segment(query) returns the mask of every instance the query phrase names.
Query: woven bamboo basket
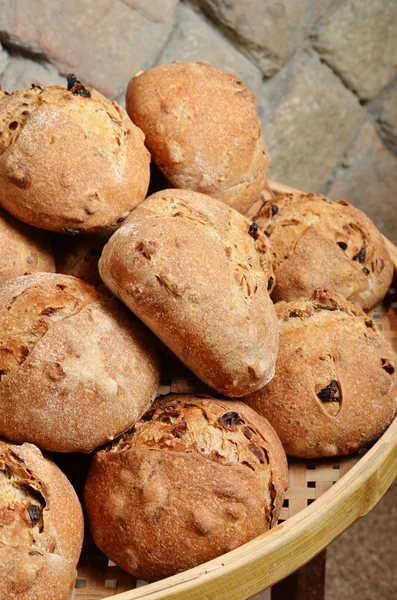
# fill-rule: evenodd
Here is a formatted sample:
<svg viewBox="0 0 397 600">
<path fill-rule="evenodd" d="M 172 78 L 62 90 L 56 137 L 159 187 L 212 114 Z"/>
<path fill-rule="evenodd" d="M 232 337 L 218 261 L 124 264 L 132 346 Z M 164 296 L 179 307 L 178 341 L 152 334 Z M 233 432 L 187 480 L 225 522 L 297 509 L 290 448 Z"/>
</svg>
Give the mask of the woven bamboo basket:
<svg viewBox="0 0 397 600">
<path fill-rule="evenodd" d="M 358 519 L 370 511 L 383 495 L 397 474 L 397 417 L 375 445 L 355 455 L 322 460 L 289 460 L 289 489 L 276 527 L 246 544 L 222 556 L 185 572 L 152 584 L 139 581 L 116 566 L 97 549 L 87 534 L 78 568 L 78 576 L 70 600 L 204 600 L 243 600 L 271 586 L 304 565 Z M 397 276 L 384 301 L 375 307 L 370 314 L 397 352 Z M 194 380 L 190 372 L 182 369 L 177 371 L 163 371 L 160 394 L 203 391 L 201 384 Z M 277 195 L 295 190 L 271 181 L 269 195 Z M 397 272 L 397 248 L 385 239 L 389 251 Z M 81 460 L 79 456 L 80 481 L 74 482 L 78 487 L 83 485 Z"/>
</svg>

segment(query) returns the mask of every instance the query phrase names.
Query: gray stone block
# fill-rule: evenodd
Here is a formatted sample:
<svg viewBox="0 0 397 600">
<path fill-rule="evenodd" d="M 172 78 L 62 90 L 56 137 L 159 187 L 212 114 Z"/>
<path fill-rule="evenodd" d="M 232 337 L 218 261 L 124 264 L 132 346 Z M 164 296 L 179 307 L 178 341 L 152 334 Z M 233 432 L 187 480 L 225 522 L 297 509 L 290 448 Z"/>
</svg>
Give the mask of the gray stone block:
<svg viewBox="0 0 397 600">
<path fill-rule="evenodd" d="M 368 108 L 371 113 L 375 118 L 378 126 L 379 132 L 386 146 L 397 155 L 397 77 L 391 85 L 386 88 L 382 94 L 371 102 Z"/>
<path fill-rule="evenodd" d="M 6 68 L 8 60 L 8 54 L 4 49 L 0 43 L 0 77 Z"/>
<path fill-rule="evenodd" d="M 287 66 L 270 81 L 265 83 L 262 90 L 259 111 L 262 123 L 263 140 L 271 159 L 269 178 L 305 191 L 317 192 L 331 175 L 341 155 L 345 150 L 354 131 L 365 117 L 365 112 L 354 95 L 342 85 L 340 81 L 328 67 L 321 63 L 317 55 L 307 51 L 299 51 Z"/>
<path fill-rule="evenodd" d="M 65 77 L 62 77 L 54 66 L 50 64 L 44 64 L 19 56 L 10 56 L 8 63 L 3 73 L 0 78 L 0 83 L 5 91 L 11 92 L 17 89 L 29 89 L 32 83 L 40 83 L 44 85 L 57 85 L 66 86 L 67 84 Z"/>
<path fill-rule="evenodd" d="M 397 2 L 393 0 L 345 0 L 321 25 L 315 36 L 314 43 L 315 47 L 322 55 L 324 59 L 340 76 L 348 87 L 354 91 L 364 100 L 369 100 L 379 93 L 393 77 L 397 68 Z"/>
</svg>

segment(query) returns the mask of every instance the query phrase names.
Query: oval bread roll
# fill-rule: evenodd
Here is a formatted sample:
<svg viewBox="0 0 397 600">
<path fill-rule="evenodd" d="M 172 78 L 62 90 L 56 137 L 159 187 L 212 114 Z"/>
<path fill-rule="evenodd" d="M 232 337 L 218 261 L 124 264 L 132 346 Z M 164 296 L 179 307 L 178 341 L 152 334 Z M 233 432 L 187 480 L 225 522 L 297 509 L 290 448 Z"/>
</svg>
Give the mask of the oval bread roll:
<svg viewBox="0 0 397 600">
<path fill-rule="evenodd" d="M 243 213 L 258 199 L 265 185 L 265 175 L 269 160 L 262 141 L 254 94 L 246 88 L 240 78 L 215 68 L 206 62 L 192 63 L 175 62 L 141 72 L 131 79 L 127 89 L 126 100 L 127 111 L 134 123 L 144 131 L 146 144 L 152 155 L 153 159 L 174 187 L 194 190 L 221 200 Z"/>
<path fill-rule="evenodd" d="M 267 290 L 272 288 L 274 282 L 270 262 L 270 252 L 263 236 L 247 219 L 223 203 L 192 191 L 173 189 L 156 193 L 147 199 L 130 216 L 127 223 L 112 236 L 104 248 L 99 264 L 100 274 L 108 288 L 126 304 L 201 380 L 223 394 L 237 397 L 264 386 L 273 376 L 278 344 L 278 327 L 274 309 Z"/>
<path fill-rule="evenodd" d="M 0 205 L 22 221 L 44 229 L 74 233 L 100 231 L 122 221 L 136 205 L 144 199 L 148 188 L 150 155 L 144 145 L 144 135 L 131 121 L 123 109 L 94 90 L 78 84 L 69 89 L 58 86 L 49 87 L 35 86 L 27 91 L 16 91 L 0 99 Z"/>
<path fill-rule="evenodd" d="M 43 456 L 36 446 L 26 443 L 20 446 L 10 444 L 0 439 L 0 598 L 4 600 L 67 600 L 74 585 L 77 573 L 76 568 L 82 547 L 84 528 L 82 509 L 72 486 L 65 476 L 53 462 Z"/>
<path fill-rule="evenodd" d="M 100 295 L 94 287 L 76 278 L 63 275 L 45 273 L 20 277 L 3 284 L 0 288 L 0 435 L 17 442 L 30 441 L 44 449 L 59 452 L 89 452 L 119 435 L 140 418 L 156 396 L 159 380 L 158 360 L 146 333 L 117 300 Z"/>
<path fill-rule="evenodd" d="M 130 432 L 125 435 L 109 449 L 95 454 L 85 488 L 85 503 L 95 543 L 114 562 L 140 579 L 152 581 L 186 570 L 231 550 L 265 532 L 277 522 L 287 484 L 288 471 L 285 453 L 276 434 L 268 422 L 240 402 L 219 400 L 206 396 L 177 395 L 158 400 Z"/>
</svg>

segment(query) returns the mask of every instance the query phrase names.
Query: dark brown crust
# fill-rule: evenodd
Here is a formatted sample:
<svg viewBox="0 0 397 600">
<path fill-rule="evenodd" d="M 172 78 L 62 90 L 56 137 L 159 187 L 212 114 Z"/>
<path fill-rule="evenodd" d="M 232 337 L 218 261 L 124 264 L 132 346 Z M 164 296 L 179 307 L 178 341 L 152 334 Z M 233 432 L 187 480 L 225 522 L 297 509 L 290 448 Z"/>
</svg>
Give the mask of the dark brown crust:
<svg viewBox="0 0 397 600">
<path fill-rule="evenodd" d="M 265 532 L 276 522 L 287 485 L 288 470 L 285 454 L 278 437 L 266 421 L 240 402 L 215 399 L 209 396 L 178 395 L 159 399 L 133 430 L 110 448 L 95 454 L 85 490 L 85 502 L 95 542 L 112 560 L 139 578 L 152 581 L 183 571 L 222 554 Z"/>
<path fill-rule="evenodd" d="M 273 297 L 275 301 L 291 301 L 301 297 L 309 298 L 315 288 L 327 288 L 340 294 L 352 302 L 360 304 L 363 309 L 368 310 L 384 297 L 392 280 L 394 268 L 381 235 L 374 225 L 366 215 L 345 201 L 334 202 L 321 195 L 295 193 L 287 195 L 265 202 L 255 219 L 269 237 L 272 248 L 276 281 Z"/>
<path fill-rule="evenodd" d="M 133 208 L 144 199 L 148 188 L 150 156 L 144 145 L 144 135 L 131 121 L 123 109 L 91 88 L 91 96 L 87 99 L 59 86 L 45 87 L 37 87 L 27 91 L 16 91 L 0 100 L 0 204 L 19 219 L 34 226 L 55 231 L 90 232 L 103 230 L 126 217 Z"/>
<path fill-rule="evenodd" d="M 267 291 L 273 275 L 270 264 L 270 253 L 262 233 L 249 235 L 251 222 L 223 203 L 189 190 L 173 190 L 158 192 L 147 199 L 133 212 L 124 226 L 114 234 L 104 248 L 99 264 L 100 273 L 107 286 L 204 382 L 225 395 L 237 397 L 259 388 L 272 378 L 277 353 L 278 333 L 274 308 Z"/>
<path fill-rule="evenodd" d="M 159 380 L 159 366 L 157 356 L 143 328 L 115 299 L 102 296 L 90 285 L 75 278 L 58 274 L 36 274 L 15 279 L 0 286 L 0 405 L 0 433 L 13 441 L 30 441 L 47 450 L 63 452 L 89 452 L 123 432 L 140 417 L 156 396 Z"/>
<path fill-rule="evenodd" d="M 72 486 L 62 472 L 49 460 L 43 457 L 38 448 L 30 444 L 16 446 L 0 440 L 0 485 L 0 519 L 0 587 L 2 600 L 67 600 L 76 576 L 76 567 L 82 547 L 84 528 L 82 509 Z M 42 510 L 39 523 L 35 526 L 28 516 L 34 511 L 25 509 L 32 500 L 33 507 L 42 501 Z M 22 492 L 20 500 L 11 502 L 7 494 L 14 489 L 26 490 L 27 497 Z"/>
<path fill-rule="evenodd" d="M 156 163 L 174 187 L 193 190 L 219 199 L 243 213 L 258 199 L 265 184 L 265 175 L 269 160 L 262 143 L 259 120 L 256 113 L 255 95 L 235 76 L 217 69 L 205 62 L 193 63 L 174 62 L 141 72 L 131 79 L 127 90 L 126 101 L 127 111 L 132 119 L 145 133 L 146 143 Z"/>
<path fill-rule="evenodd" d="M 350 454 L 375 441 L 385 430 L 397 413 L 397 355 L 372 321 L 358 305 L 354 305 L 334 293 L 317 290 L 311 300 L 302 299 L 287 303 L 282 301 L 276 305 L 281 330 L 279 351 L 274 378 L 267 386 L 255 393 L 244 398 L 244 402 L 268 419 L 278 433 L 288 455 L 307 458 Z"/>
</svg>

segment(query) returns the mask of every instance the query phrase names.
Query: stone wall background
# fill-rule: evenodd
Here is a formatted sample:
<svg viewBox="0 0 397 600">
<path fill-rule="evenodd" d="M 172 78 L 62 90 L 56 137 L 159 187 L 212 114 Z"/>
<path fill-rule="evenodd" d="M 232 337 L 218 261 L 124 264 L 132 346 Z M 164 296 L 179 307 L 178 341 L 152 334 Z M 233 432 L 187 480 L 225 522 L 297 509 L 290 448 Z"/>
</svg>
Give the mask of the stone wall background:
<svg viewBox="0 0 397 600">
<path fill-rule="evenodd" d="M 175 60 L 188 61 L 206 60 L 216 66 L 235 73 L 256 92 L 265 145 L 272 159 L 269 177 L 306 191 L 321 191 L 336 199 L 344 197 L 366 212 L 389 238 L 397 242 L 397 0 L 17 0 L 0 0 L 0 82 L 6 91 L 29 86 L 33 80 L 46 84 L 64 83 L 64 76 L 71 72 L 109 97 L 123 104 L 125 89 L 129 79 L 137 70 Z"/>
</svg>

